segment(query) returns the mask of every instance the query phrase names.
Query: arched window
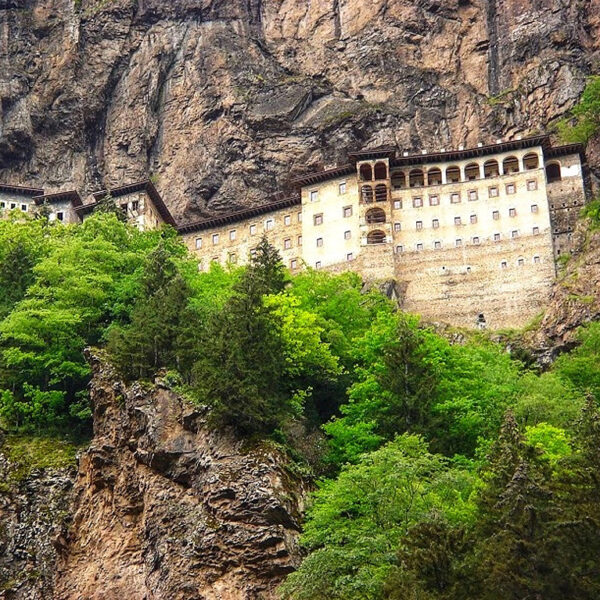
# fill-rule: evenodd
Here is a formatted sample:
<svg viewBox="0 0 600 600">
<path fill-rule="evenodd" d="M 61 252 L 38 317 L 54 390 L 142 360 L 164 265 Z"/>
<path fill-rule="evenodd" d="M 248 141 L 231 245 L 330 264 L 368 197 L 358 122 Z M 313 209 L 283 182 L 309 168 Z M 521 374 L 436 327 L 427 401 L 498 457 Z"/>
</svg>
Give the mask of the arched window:
<svg viewBox="0 0 600 600">
<path fill-rule="evenodd" d="M 371 185 L 363 185 L 361 188 L 361 194 L 362 202 L 366 203 L 370 203 L 374 201 L 374 198 L 373 189 Z"/>
<path fill-rule="evenodd" d="M 504 159 L 503 164 L 503 173 L 506 174 L 516 173 L 519 172 L 519 163 L 517 157 L 511 156 Z"/>
<path fill-rule="evenodd" d="M 539 168 L 539 156 L 535 153 L 530 153 L 525 156 L 523 160 L 524 166 L 526 170 L 531 170 Z"/>
<path fill-rule="evenodd" d="M 550 183 L 562 180 L 560 164 L 555 162 L 546 165 L 546 174 L 547 182 Z"/>
<path fill-rule="evenodd" d="M 456 166 L 451 166 L 446 169 L 446 178 L 448 183 L 455 183 L 460 181 L 460 168 Z"/>
<path fill-rule="evenodd" d="M 480 169 L 478 163 L 469 163 L 465 168 L 465 176 L 467 181 L 479 179 L 480 175 Z"/>
<path fill-rule="evenodd" d="M 424 185 L 424 174 L 422 170 L 418 169 L 413 169 L 409 175 L 409 183 L 410 187 L 420 187 Z"/>
<path fill-rule="evenodd" d="M 428 181 L 428 185 L 438 185 L 442 183 L 442 174 L 440 168 L 433 168 L 428 171 L 427 175 Z"/>
<path fill-rule="evenodd" d="M 406 181 L 405 174 L 401 171 L 393 171 L 391 179 L 392 187 L 395 189 L 400 189 L 406 187 Z"/>
<path fill-rule="evenodd" d="M 370 181 L 373 179 L 372 174 L 372 168 L 370 164 L 365 163 L 360 166 L 360 170 L 359 171 L 360 175 L 360 179 L 363 181 Z"/>
<path fill-rule="evenodd" d="M 368 224 L 381 223 L 386 223 L 386 215 L 383 209 L 379 208 L 372 208 L 366 212 L 365 218 Z"/>
<path fill-rule="evenodd" d="M 382 162 L 379 162 L 375 164 L 374 172 L 375 176 L 375 180 L 380 180 L 387 179 L 387 168 L 386 164 Z"/>
<path fill-rule="evenodd" d="M 384 232 L 380 230 L 376 230 L 371 232 L 367 235 L 367 244 L 371 245 L 372 244 L 381 244 L 386 242 L 386 236 Z"/>
<path fill-rule="evenodd" d="M 376 202 L 380 202 L 387 201 L 388 199 L 388 189 L 386 185 L 384 184 L 378 184 L 375 188 L 375 200 Z"/>
<path fill-rule="evenodd" d="M 484 178 L 491 178 L 499 176 L 499 166 L 497 160 L 489 160 L 484 163 Z"/>
</svg>

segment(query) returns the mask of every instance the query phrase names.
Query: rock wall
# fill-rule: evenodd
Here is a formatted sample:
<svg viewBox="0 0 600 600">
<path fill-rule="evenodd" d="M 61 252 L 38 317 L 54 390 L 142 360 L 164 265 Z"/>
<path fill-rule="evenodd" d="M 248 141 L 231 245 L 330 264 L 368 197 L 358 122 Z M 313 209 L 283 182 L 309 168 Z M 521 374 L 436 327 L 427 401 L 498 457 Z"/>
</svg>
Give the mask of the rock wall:
<svg viewBox="0 0 600 600">
<path fill-rule="evenodd" d="M 56 549 L 68 527 L 75 475 L 75 468 L 66 468 L 47 470 L 35 470 L 23 477 L 12 479 L 15 465 L 9 461 L 3 453 L 2 442 L 0 438 L 0 600 L 48 600 L 52 598 L 57 557 Z"/>
<path fill-rule="evenodd" d="M 111 369 L 96 358 L 90 357 L 94 372 L 92 399 L 94 411 L 94 436 L 90 447 L 81 458 L 74 493 L 72 524 L 59 548 L 54 600 L 164 600 L 247 600 L 275 598 L 274 588 L 299 562 L 297 539 L 303 496 L 302 483 L 287 470 L 282 456 L 266 447 L 248 448 L 228 434 L 207 430 L 202 410 L 195 409 L 165 387 L 126 386 L 117 379 Z"/>
<path fill-rule="evenodd" d="M 347 149 L 390 142 L 406 149 L 450 147 L 541 130 L 576 102 L 587 75 L 600 69 L 600 0 L 371 0 L 310 0 L 171 0 L 0 0 L 0 181 L 44 186 L 52 190 L 74 187 L 93 190 L 156 174 L 159 188 L 177 217 L 193 218 L 263 201 L 265 194 L 285 184 L 288 177 L 317 166 L 342 160 Z"/>
</svg>

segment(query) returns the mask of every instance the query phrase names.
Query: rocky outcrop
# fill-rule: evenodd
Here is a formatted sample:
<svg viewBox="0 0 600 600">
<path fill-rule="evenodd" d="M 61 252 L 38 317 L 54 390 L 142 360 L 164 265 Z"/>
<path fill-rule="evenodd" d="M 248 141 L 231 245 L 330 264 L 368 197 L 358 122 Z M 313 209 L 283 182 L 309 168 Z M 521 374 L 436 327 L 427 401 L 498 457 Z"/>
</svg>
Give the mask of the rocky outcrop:
<svg viewBox="0 0 600 600">
<path fill-rule="evenodd" d="M 54 595 L 55 600 L 160 600 L 242 600 L 274 598 L 274 590 L 283 577 L 299 563 L 297 540 L 303 496 L 302 482 L 291 474 L 282 455 L 264 445 L 247 447 L 228 433 L 210 431 L 205 425 L 204 411 L 187 403 L 163 385 L 145 386 L 136 383 L 128 387 L 117 379 L 111 369 L 96 357 L 89 357 L 94 370 L 92 397 L 94 412 L 94 436 L 90 448 L 81 456 L 73 506 L 72 524 L 67 534 L 57 542 L 59 556 Z"/>
<path fill-rule="evenodd" d="M 308 2 L 277 0 L 3 0 L 0 9 L 0 181 L 44 186 L 51 190 L 75 187 L 90 191 L 156 174 L 158 187 L 177 216 L 188 218 L 263 201 L 267 193 L 285 185 L 287 178 L 307 169 L 343 160 L 346 150 L 390 142 L 402 149 L 438 149 L 542 130 L 576 102 L 587 76 L 600 67 L 600 0 L 447 0 L 319 0 Z"/>
<path fill-rule="evenodd" d="M 577 342 L 577 329 L 582 325 L 600 319 L 600 231 L 586 219 L 581 219 L 574 235 L 574 254 L 559 269 L 559 275 L 553 289 L 539 328 L 526 335 L 529 346 L 534 347 L 543 364 L 549 362 L 560 353 L 573 347 Z"/>
<path fill-rule="evenodd" d="M 76 472 L 75 468 L 37 469 L 15 477 L 16 466 L 2 453 L 4 449 L 0 439 L 0 600 L 48 600 L 53 597 L 54 579 L 57 558 L 56 543 L 66 532 L 70 518 L 70 509 Z"/>
</svg>

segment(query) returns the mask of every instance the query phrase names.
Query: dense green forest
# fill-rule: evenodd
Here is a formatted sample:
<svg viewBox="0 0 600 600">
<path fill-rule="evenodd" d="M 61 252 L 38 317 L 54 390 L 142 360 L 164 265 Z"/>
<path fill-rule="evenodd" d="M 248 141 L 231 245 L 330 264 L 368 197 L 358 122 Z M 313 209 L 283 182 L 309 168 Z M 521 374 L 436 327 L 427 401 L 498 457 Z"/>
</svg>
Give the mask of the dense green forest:
<svg viewBox="0 0 600 600">
<path fill-rule="evenodd" d="M 209 405 L 213 427 L 232 427 L 241 436 L 270 443 L 287 452 L 296 468 L 317 483 L 302 539 L 307 557 L 281 588 L 284 599 L 451 599 L 598 598 L 600 593 L 600 478 L 600 415 L 596 399 L 600 397 L 600 324 L 594 323 L 580 330 L 580 345 L 542 372 L 514 332 L 508 345 L 483 332 L 437 332 L 414 316 L 402 313 L 376 289 L 365 290 L 357 274 L 332 275 L 313 269 L 292 277 L 283 266 L 276 251 L 263 239 L 247 268 L 214 266 L 202 274 L 172 229 L 142 233 L 124 223 L 113 210 L 105 210 L 76 227 L 50 223 L 44 218 L 0 221 L 0 417 L 2 426 L 24 438 L 89 432 L 91 415 L 87 393 L 90 371 L 82 353 L 85 346 L 102 346 L 125 379 L 152 379 L 157 373 L 190 401 Z"/>
</svg>

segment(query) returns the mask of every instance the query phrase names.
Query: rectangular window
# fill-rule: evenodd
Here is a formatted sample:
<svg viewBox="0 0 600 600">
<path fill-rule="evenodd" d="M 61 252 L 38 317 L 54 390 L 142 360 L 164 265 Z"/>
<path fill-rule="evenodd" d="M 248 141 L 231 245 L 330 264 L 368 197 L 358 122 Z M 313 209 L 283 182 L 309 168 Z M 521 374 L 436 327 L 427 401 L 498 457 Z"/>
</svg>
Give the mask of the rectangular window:
<svg viewBox="0 0 600 600">
<path fill-rule="evenodd" d="M 346 193 L 346 182 L 344 181 L 339 184 L 339 194 L 342 195 Z"/>
<path fill-rule="evenodd" d="M 413 207 L 418 208 L 418 207 L 422 207 L 423 203 L 422 202 L 422 198 L 420 197 L 414 197 L 413 200 Z"/>
<path fill-rule="evenodd" d="M 528 180 L 527 183 L 527 190 L 529 191 L 533 191 L 537 190 L 538 186 L 537 184 L 537 180 Z"/>
<path fill-rule="evenodd" d="M 229 237 L 231 241 L 235 240 L 236 238 L 237 233 L 236 230 L 231 230 L 229 233 Z"/>
<path fill-rule="evenodd" d="M 64 216 L 63 212 L 58 212 L 57 215 L 57 220 L 61 222 L 64 220 Z"/>
<path fill-rule="evenodd" d="M 441 249 L 441 241 L 435 241 L 434 244 L 434 249 Z"/>
<path fill-rule="evenodd" d="M 430 206 L 435 206 L 439 205 L 439 196 L 437 195 L 433 195 L 429 197 L 429 202 Z"/>
<path fill-rule="evenodd" d="M 402 245 L 398 245 L 396 248 L 396 253 L 400 254 L 401 253 L 403 252 L 403 247 Z"/>
<path fill-rule="evenodd" d="M 353 253 L 348 253 L 346 257 L 347 261 L 349 261 L 353 260 Z"/>
<path fill-rule="evenodd" d="M 12 210 L 16 208 L 16 203 L 12 202 L 10 204 L 10 209 Z"/>
<path fill-rule="evenodd" d="M 344 232 L 344 239 L 349 240 L 347 239 L 351 239 L 351 230 L 350 232 L 349 230 Z"/>
<path fill-rule="evenodd" d="M 297 221 L 298 223 L 302 223 L 302 212 L 298 212 L 297 215 Z"/>
<path fill-rule="evenodd" d="M 317 226 L 322 225 L 323 221 L 323 216 L 322 214 L 318 214 L 313 216 L 314 225 Z"/>
<path fill-rule="evenodd" d="M 132 201 L 132 211 L 138 211 L 139 207 L 139 201 L 135 200 L 137 201 Z"/>
<path fill-rule="evenodd" d="M 323 238 L 317 238 L 316 241 L 316 246 L 318 247 L 322 247 L 323 245 Z"/>
<path fill-rule="evenodd" d="M 219 234 L 213 234 L 212 237 L 212 241 L 213 245 L 217 245 L 219 242 Z"/>
<path fill-rule="evenodd" d="M 538 213 L 538 205 L 534 204 L 535 205 L 531 205 L 531 212 L 534 213 Z"/>
<path fill-rule="evenodd" d="M 534 263 L 540 263 L 541 261 L 540 262 L 540 257 L 536 255 L 535 257 L 534 255 L 534 260 L 533 258 Z"/>
<path fill-rule="evenodd" d="M 291 217 L 290 215 L 286 215 L 285 217 L 284 215 L 284 225 L 289 226 L 291 223 Z"/>
<path fill-rule="evenodd" d="M 423 222 L 421 221 L 416 221 L 416 230 L 422 230 L 423 226 Z"/>
<path fill-rule="evenodd" d="M 517 238 L 518 236 L 518 232 L 517 230 L 513 230 L 511 233 L 511 237 L 513 238 Z"/>
<path fill-rule="evenodd" d="M 508 265 L 506 260 L 501 262 L 501 267 L 502 269 L 506 269 Z"/>
<path fill-rule="evenodd" d="M 284 249 L 290 249 L 291 247 L 291 240 L 292 239 L 288 238 L 284 240 Z"/>
<path fill-rule="evenodd" d="M 468 193 L 468 194 L 469 201 L 474 201 L 478 200 L 478 194 L 477 190 L 470 190 Z"/>
<path fill-rule="evenodd" d="M 290 268 L 293 270 L 297 269 L 297 259 L 292 259 L 290 262 Z"/>
<path fill-rule="evenodd" d="M 318 269 L 320 269 L 322 265 L 320 260 L 315 263 L 315 268 Z"/>
<path fill-rule="evenodd" d="M 497 211 L 493 211 L 492 216 L 493 214 L 493 220 L 498 220 L 500 219 L 500 215 L 499 211 L 495 210 Z"/>
<path fill-rule="evenodd" d="M 6 202 L 2 201 L 0 203 L 0 208 L 4 208 L 2 209 L 6 208 Z"/>
<path fill-rule="evenodd" d="M 516 187 L 514 183 L 509 183 L 511 184 L 506 184 L 506 193 L 509 195 L 515 194 L 516 190 Z"/>
<path fill-rule="evenodd" d="M 460 216 L 456 216 L 455 218 L 454 216 L 454 224 L 457 225 L 461 225 L 461 218 Z"/>
<path fill-rule="evenodd" d="M 533 233 L 533 235 L 539 235 L 539 228 L 538 226 L 534 226 L 532 231 Z"/>
<path fill-rule="evenodd" d="M 524 258 L 519 258 L 518 261 L 518 266 L 524 266 Z"/>
<path fill-rule="evenodd" d="M 198 249 L 202 248 L 202 238 L 196 238 L 195 243 L 195 248 Z"/>
<path fill-rule="evenodd" d="M 439 219 L 433 219 L 432 222 L 432 228 L 435 229 L 439 228 Z"/>
<path fill-rule="evenodd" d="M 495 242 L 499 242 L 501 239 L 501 237 L 500 233 L 495 233 L 493 237 L 493 238 Z"/>
<path fill-rule="evenodd" d="M 400 200 L 394 200 L 394 209 L 401 209 L 402 207 L 402 201 Z"/>
<path fill-rule="evenodd" d="M 460 194 L 455 192 L 451 194 L 451 203 L 460 203 Z"/>
<path fill-rule="evenodd" d="M 310 201 L 313 202 L 317 201 L 318 199 L 318 192 L 317 190 L 314 190 L 310 191 Z"/>
<path fill-rule="evenodd" d="M 418 251 L 422 251 L 423 249 L 423 244 L 421 243 L 417 243 L 416 246 L 416 250 Z"/>
<path fill-rule="evenodd" d="M 460 238 L 456 239 L 455 244 L 456 247 L 461 247 L 462 245 L 462 240 L 463 239 Z"/>
<path fill-rule="evenodd" d="M 228 262 L 232 263 L 233 264 L 237 264 L 237 257 L 236 253 L 229 253 L 228 258 Z"/>
<path fill-rule="evenodd" d="M 472 243 L 475 245 L 479 245 L 480 241 L 479 237 L 476 236 L 472 238 Z"/>
<path fill-rule="evenodd" d="M 515 217 L 516 215 L 516 209 L 514 208 L 509 208 L 509 216 L 511 217 Z"/>
<path fill-rule="evenodd" d="M 128 204 L 127 203 L 123 203 L 122 205 L 121 203 L 121 209 L 125 212 L 127 212 L 128 208 Z"/>
<path fill-rule="evenodd" d="M 28 207 L 27 204 L 21 204 L 21 211 L 26 212 L 27 212 Z"/>
<path fill-rule="evenodd" d="M 396 222 L 394 224 L 394 231 L 397 232 L 401 231 L 401 224 L 402 223 Z"/>
<path fill-rule="evenodd" d="M 489 198 L 498 197 L 498 187 L 494 186 L 493 187 L 489 187 L 488 192 Z"/>
<path fill-rule="evenodd" d="M 470 216 L 470 223 L 472 224 L 476 224 L 477 222 L 477 215 L 473 214 L 471 215 Z"/>
<path fill-rule="evenodd" d="M 250 235 L 255 235 L 256 233 L 257 228 L 256 224 L 252 224 L 251 226 L 250 224 Z"/>
<path fill-rule="evenodd" d="M 274 220 L 272 219 L 267 219 L 265 222 L 265 230 L 268 231 L 272 230 L 274 227 Z"/>
<path fill-rule="evenodd" d="M 343 208 L 343 217 L 346 218 L 351 217 L 352 215 L 352 206 L 348 206 Z"/>
<path fill-rule="evenodd" d="M 302 246 L 302 236 L 300 236 L 302 235 L 298 236 L 297 240 L 297 244 L 298 246 Z"/>
</svg>

